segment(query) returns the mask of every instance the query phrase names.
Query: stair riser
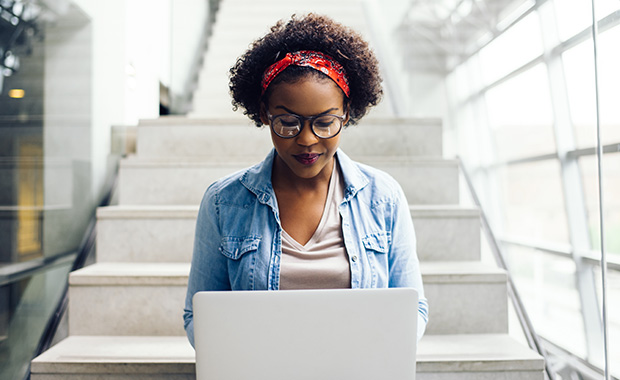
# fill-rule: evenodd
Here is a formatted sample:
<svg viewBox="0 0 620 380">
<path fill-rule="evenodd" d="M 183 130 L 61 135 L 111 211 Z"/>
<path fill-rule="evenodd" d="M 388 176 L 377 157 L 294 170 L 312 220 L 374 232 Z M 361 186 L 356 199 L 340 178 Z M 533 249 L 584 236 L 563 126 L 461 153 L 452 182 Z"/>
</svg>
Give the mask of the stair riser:
<svg viewBox="0 0 620 380">
<path fill-rule="evenodd" d="M 125 205 L 195 205 L 199 204 L 207 187 L 219 178 L 243 168 L 243 166 L 212 167 L 179 165 L 143 166 L 133 164 L 121 166 L 119 184 L 119 203 Z M 420 163 L 414 164 L 404 164 L 400 167 L 390 166 L 376 166 L 393 175 L 403 188 L 410 204 L 458 204 L 459 195 L 458 180 L 458 170 L 456 165 L 439 165 Z"/>
<path fill-rule="evenodd" d="M 480 217 L 435 218 L 416 217 L 414 214 L 413 220 L 417 241 L 418 256 L 421 261 L 475 261 L 480 259 Z"/>
<path fill-rule="evenodd" d="M 97 220 L 97 262 L 190 262 L 192 254 L 196 219 L 194 217 L 182 219 L 178 218 L 168 219 L 159 218 L 149 219 L 111 219 Z"/>
<path fill-rule="evenodd" d="M 429 304 L 429 322 L 427 326 L 427 334 L 473 334 L 508 333 L 507 291 L 505 283 L 454 283 L 450 284 L 440 283 L 425 283 L 424 288 Z"/>
<path fill-rule="evenodd" d="M 99 335 L 176 336 L 185 334 L 182 316 L 187 285 L 119 286 L 110 285 L 78 286 L 71 285 L 69 296 L 69 335 Z"/>
<path fill-rule="evenodd" d="M 544 378 L 542 371 L 502 371 L 480 372 L 450 372 L 428 373 L 417 371 L 416 376 L 416 380 L 543 380 Z M 90 374 L 86 373 L 76 374 L 38 374 L 32 373 L 31 380 L 102 380 L 100 379 L 112 380 L 195 380 L 195 374 L 133 374 L 129 375 L 115 374 Z"/>
<path fill-rule="evenodd" d="M 459 176 L 457 164 L 452 162 L 436 164 L 434 163 L 411 163 L 393 164 L 368 161 L 368 164 L 384 171 L 388 173 L 396 179 L 403 189 L 409 203 L 413 205 L 454 205 L 459 203 Z"/>
<path fill-rule="evenodd" d="M 33 380 L 112 380 L 196 380 L 196 376 L 195 373 L 191 374 L 159 373 L 155 373 L 137 374 L 133 372 L 129 374 L 107 373 L 96 373 L 60 374 L 32 373 L 30 379 Z M 123 367 L 121 364 L 119 367 Z"/>
<path fill-rule="evenodd" d="M 273 147 L 269 130 L 251 125 L 249 119 L 244 122 L 240 122 L 241 126 L 231 125 L 207 125 L 189 126 L 175 125 L 168 127 L 161 126 L 149 127 L 138 127 L 137 146 L 137 153 L 140 158 L 156 158 L 161 157 L 165 158 L 180 157 L 213 157 L 213 158 L 246 156 L 263 158 Z"/>
<path fill-rule="evenodd" d="M 110 217 L 100 218 L 97 223 L 97 262 L 189 262 L 192 256 L 196 214 L 184 218 L 176 217 L 167 217 L 164 213 L 147 218 Z M 418 256 L 421 261 L 463 261 L 478 260 L 480 255 L 480 228 L 479 217 L 417 217 L 413 217 L 416 232 Z"/>
<path fill-rule="evenodd" d="M 213 122 L 208 125 L 185 126 L 181 125 L 161 126 L 138 126 L 137 153 L 140 158 L 206 157 L 219 157 L 254 156 L 260 161 L 272 147 L 270 132 L 267 128 L 257 128 L 252 125 L 222 125 Z M 341 147 L 345 153 L 353 158 L 365 156 L 399 156 L 442 157 L 442 134 L 440 125 L 401 125 L 377 124 L 369 122 L 344 129 L 341 133 Z"/>
<path fill-rule="evenodd" d="M 186 286 L 162 285 L 145 286 L 139 285 L 99 285 L 81 286 L 71 285 L 70 290 L 69 329 L 71 335 L 104 335 L 171 336 L 184 334 L 182 315 Z M 496 283 L 472 284 L 471 283 L 425 283 L 425 292 L 429 301 L 430 321 L 427 327 L 427 334 L 498 333 L 507 333 L 506 284 Z"/>
<path fill-rule="evenodd" d="M 544 375 L 542 371 L 501 371 L 479 372 L 441 372 L 429 373 L 421 372 L 418 370 L 416 374 L 416 380 L 544 380 Z"/>
<path fill-rule="evenodd" d="M 172 379 L 195 378 L 194 351 L 184 336 L 174 337 L 73 337 L 67 339 L 32 361 L 33 379 L 89 379 L 93 380 L 110 379 L 159 379 L 164 375 Z M 473 380 L 510 379 L 542 380 L 544 362 L 541 357 L 532 353 L 505 335 L 484 334 L 480 335 L 441 335 L 425 336 L 418 345 L 417 364 L 417 377 L 428 380 L 439 379 L 443 380 L 454 379 Z"/>
</svg>

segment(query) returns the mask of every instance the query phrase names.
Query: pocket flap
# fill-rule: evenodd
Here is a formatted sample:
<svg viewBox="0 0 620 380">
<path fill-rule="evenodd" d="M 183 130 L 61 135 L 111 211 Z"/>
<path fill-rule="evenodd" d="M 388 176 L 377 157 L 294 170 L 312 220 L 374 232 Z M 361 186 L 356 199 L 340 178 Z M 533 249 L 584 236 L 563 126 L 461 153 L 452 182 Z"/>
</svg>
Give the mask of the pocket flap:
<svg viewBox="0 0 620 380">
<path fill-rule="evenodd" d="M 220 248 L 220 252 L 225 256 L 234 260 L 238 259 L 243 255 L 248 252 L 257 250 L 261 239 L 260 237 L 251 236 L 249 237 L 223 237 L 221 243 Z"/>
<path fill-rule="evenodd" d="M 390 235 L 386 231 L 382 233 L 376 233 L 370 234 L 363 238 L 363 244 L 366 249 L 375 251 L 379 253 L 387 253 L 389 249 L 390 239 Z"/>
</svg>

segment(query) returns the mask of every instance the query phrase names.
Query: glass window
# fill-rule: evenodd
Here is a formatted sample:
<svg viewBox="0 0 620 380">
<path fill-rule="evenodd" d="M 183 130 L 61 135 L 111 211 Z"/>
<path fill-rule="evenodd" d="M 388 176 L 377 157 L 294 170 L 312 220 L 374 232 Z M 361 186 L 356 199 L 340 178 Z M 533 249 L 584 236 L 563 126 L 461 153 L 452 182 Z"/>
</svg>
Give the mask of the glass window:
<svg viewBox="0 0 620 380">
<path fill-rule="evenodd" d="M 618 365 L 620 356 L 620 302 L 615 301 L 620 299 L 620 272 L 609 270 L 607 277 L 607 297 L 608 335 L 608 353 L 611 365 L 610 366 L 612 376 L 616 378 L 620 378 L 620 366 Z M 599 297 L 602 297 L 601 282 L 601 271 L 600 266 L 595 266 L 595 272 L 596 284 Z M 598 357 L 593 360 L 597 365 L 602 367 L 603 357 Z"/>
<path fill-rule="evenodd" d="M 537 333 L 547 339 L 583 358 L 587 356 L 585 333 L 579 295 L 575 283 L 575 265 L 573 259 L 551 255 L 532 249 L 522 247 L 506 246 L 503 250 L 516 287 Z"/>
<path fill-rule="evenodd" d="M 578 148 L 592 147 L 596 145 L 597 132 L 596 127 L 596 103 L 593 50 L 592 41 L 589 40 L 563 53 L 563 58 L 571 116 L 574 127 L 576 144 Z M 604 145 L 620 142 L 620 107 L 618 107 L 618 97 L 620 85 L 620 51 L 616 48 L 620 43 L 620 27 L 616 26 L 600 35 L 598 52 L 599 56 L 599 90 L 601 133 L 601 138 Z"/>
<path fill-rule="evenodd" d="M 587 28 L 590 28 L 592 24 L 592 9 L 590 1 L 558 0 L 554 0 L 559 36 L 562 41 L 564 41 Z M 596 0 L 596 10 L 598 19 L 604 18 L 613 12 L 618 10 L 620 7 L 617 0 Z"/>
<path fill-rule="evenodd" d="M 603 210 L 605 229 L 606 248 L 609 253 L 620 259 L 620 216 L 620 153 L 603 155 Z M 597 160 L 596 156 L 587 156 L 579 159 L 586 200 L 589 227 L 592 244 L 594 249 L 600 249 L 599 197 L 598 188 L 598 175 Z"/>
<path fill-rule="evenodd" d="M 620 25 L 613 28 L 600 34 L 598 41 L 599 79 L 600 114 L 601 128 L 601 140 L 604 145 L 616 143 L 620 143 L 620 109 L 619 105 L 620 91 L 620 48 Z M 620 6 L 620 1 L 617 1 L 619 8 Z"/>
<path fill-rule="evenodd" d="M 540 20 L 537 12 L 532 12 L 485 47 L 480 52 L 480 60 L 484 84 L 490 84 L 533 59 L 543 54 L 543 44 L 541 36 Z"/>
<path fill-rule="evenodd" d="M 545 65 L 540 64 L 520 75 L 486 92 L 486 99 L 488 107 L 489 122 L 492 130 L 498 160 L 508 160 L 556 152 L 556 147 L 553 126 L 553 116 L 548 83 L 547 71 Z"/>
<path fill-rule="evenodd" d="M 592 40 L 585 42 L 563 53 L 563 60 L 566 82 L 567 94 L 575 136 L 575 141 L 578 148 L 591 147 L 596 144 L 596 96 L 594 82 L 594 65 Z"/>
<path fill-rule="evenodd" d="M 524 239 L 537 242 L 553 242 L 565 244 L 569 244 L 567 221 L 564 205 L 564 196 L 561 184 L 560 167 L 558 160 L 546 160 L 537 162 L 502 167 L 497 173 L 500 184 L 501 195 L 500 199 L 503 215 L 501 235 Z"/>
</svg>

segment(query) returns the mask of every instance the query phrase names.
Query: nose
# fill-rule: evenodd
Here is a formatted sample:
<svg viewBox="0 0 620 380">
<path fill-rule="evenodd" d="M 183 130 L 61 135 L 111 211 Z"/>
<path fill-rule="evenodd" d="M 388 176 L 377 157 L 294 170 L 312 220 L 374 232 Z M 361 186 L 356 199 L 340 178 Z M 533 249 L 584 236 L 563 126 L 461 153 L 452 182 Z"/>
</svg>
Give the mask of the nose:
<svg viewBox="0 0 620 380">
<path fill-rule="evenodd" d="M 311 120 L 305 120 L 304 125 L 300 133 L 296 137 L 296 141 L 298 145 L 305 146 L 310 146 L 316 144 L 320 139 L 313 133 L 311 124 Z"/>
</svg>

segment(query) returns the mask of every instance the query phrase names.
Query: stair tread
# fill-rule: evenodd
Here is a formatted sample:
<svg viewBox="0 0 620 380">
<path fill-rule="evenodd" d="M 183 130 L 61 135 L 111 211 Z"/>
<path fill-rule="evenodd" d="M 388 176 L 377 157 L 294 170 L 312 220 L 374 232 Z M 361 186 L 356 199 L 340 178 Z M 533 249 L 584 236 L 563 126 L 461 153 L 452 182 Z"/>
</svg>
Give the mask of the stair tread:
<svg viewBox="0 0 620 380">
<path fill-rule="evenodd" d="M 186 285 L 191 263 L 127 262 L 105 262 L 91 265 L 70 274 L 70 285 Z M 495 283 L 507 281 L 505 271 L 490 265 L 474 261 L 453 262 L 448 260 L 438 262 L 421 262 L 420 266 L 424 283 L 452 283 L 475 282 Z"/>
<path fill-rule="evenodd" d="M 129 218 L 143 218 L 156 217 L 160 218 L 191 217 L 196 217 L 200 205 L 114 205 L 112 206 L 99 207 L 97 210 L 97 219 L 104 219 Z M 454 218 L 465 217 L 480 217 L 480 210 L 476 207 L 471 207 L 456 205 L 409 205 L 413 217 L 450 217 Z"/>
<path fill-rule="evenodd" d="M 113 206 L 98 207 L 97 212 L 97 219 L 127 219 L 166 218 L 196 218 L 199 209 L 199 205 L 115 205 Z"/>
<path fill-rule="evenodd" d="M 175 167 L 179 166 L 200 167 L 213 167 L 217 168 L 225 166 L 229 167 L 233 167 L 241 165 L 256 165 L 264 156 L 259 157 L 238 155 L 233 157 L 223 157 L 220 162 L 211 157 L 192 156 L 182 157 L 149 157 L 129 156 L 121 160 L 121 168 L 126 167 Z M 356 160 L 362 163 L 389 166 L 405 165 L 413 166 L 417 165 L 432 166 L 441 166 L 450 167 L 458 165 L 458 161 L 454 159 L 434 157 L 402 156 L 365 156 L 356 158 Z"/>
<path fill-rule="evenodd" d="M 454 283 L 473 282 L 496 283 L 505 283 L 507 279 L 506 273 L 503 269 L 477 261 L 422 261 L 420 264 L 424 284 L 453 282 Z"/>
<path fill-rule="evenodd" d="M 164 371 L 171 373 L 190 373 L 194 372 L 195 353 L 185 336 L 170 337 L 97 336 L 70 336 L 32 361 L 32 372 L 37 373 L 53 371 L 57 373 L 78 373 L 87 371 L 91 373 L 160 373 Z M 542 370 L 544 363 L 541 357 L 506 334 L 465 334 L 463 335 L 427 335 L 419 343 L 417 355 L 417 372 L 537 370 Z"/>
<path fill-rule="evenodd" d="M 144 262 L 136 263 L 119 263 L 112 262 L 108 263 L 97 263 L 73 272 L 70 275 L 69 281 L 70 285 L 161 285 L 186 286 L 190 267 L 190 263 L 169 263 L 171 262 L 159 263 Z"/>
<path fill-rule="evenodd" d="M 191 118 L 176 116 L 166 116 L 155 119 L 141 119 L 138 128 L 147 127 L 166 127 L 173 126 L 202 127 L 219 126 L 223 125 L 230 126 L 250 127 L 254 125 L 248 118 L 246 123 L 241 122 L 236 118 L 220 117 L 199 117 Z M 379 116 L 372 118 L 364 118 L 359 125 L 373 124 L 400 125 L 423 126 L 432 126 L 441 127 L 442 124 L 441 119 L 436 118 L 392 117 Z M 351 128 L 358 128 L 356 126 Z"/>
</svg>

